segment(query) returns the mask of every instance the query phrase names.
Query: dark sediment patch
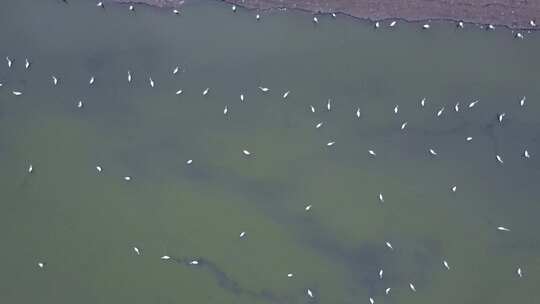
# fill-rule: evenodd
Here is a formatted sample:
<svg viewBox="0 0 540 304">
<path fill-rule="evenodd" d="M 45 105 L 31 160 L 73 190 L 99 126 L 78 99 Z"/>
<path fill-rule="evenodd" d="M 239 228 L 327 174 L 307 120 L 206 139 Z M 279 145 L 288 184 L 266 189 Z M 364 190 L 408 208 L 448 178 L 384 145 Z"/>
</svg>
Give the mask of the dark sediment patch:
<svg viewBox="0 0 540 304">
<path fill-rule="evenodd" d="M 466 0 L 462 1 L 448 0 L 224 0 L 226 2 L 252 9 L 264 10 L 283 9 L 296 9 L 316 13 L 337 13 L 349 15 L 353 17 L 372 20 L 399 19 L 410 21 L 433 20 L 445 20 L 462 21 L 470 23 L 500 25 L 515 29 L 535 29 L 530 23 L 531 19 L 535 21 L 540 17 L 540 1 L 490 0 Z M 115 2 L 128 3 L 141 3 L 161 7 L 179 7 L 184 4 L 186 0 L 110 0 Z"/>
</svg>

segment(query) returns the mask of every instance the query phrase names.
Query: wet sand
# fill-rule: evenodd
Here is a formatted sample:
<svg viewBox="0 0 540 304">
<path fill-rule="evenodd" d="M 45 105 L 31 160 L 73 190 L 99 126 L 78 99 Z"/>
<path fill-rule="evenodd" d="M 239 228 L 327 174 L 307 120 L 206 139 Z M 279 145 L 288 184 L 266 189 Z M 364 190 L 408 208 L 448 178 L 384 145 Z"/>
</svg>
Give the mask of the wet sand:
<svg viewBox="0 0 540 304">
<path fill-rule="evenodd" d="M 462 21 L 470 23 L 502 25 L 515 29 L 534 29 L 530 22 L 532 20 L 537 21 L 540 17 L 540 1 L 485 0 L 466 0 L 462 1 L 450 0 L 225 0 L 227 2 L 248 8 L 262 10 L 269 10 L 283 8 L 290 8 L 319 13 L 340 13 L 359 18 L 372 20 L 401 19 L 410 21 L 431 20 L 445 20 Z M 150 5 L 162 7 L 179 7 L 187 1 L 181 0 L 111 0 L 118 2 L 144 3 Z"/>
</svg>

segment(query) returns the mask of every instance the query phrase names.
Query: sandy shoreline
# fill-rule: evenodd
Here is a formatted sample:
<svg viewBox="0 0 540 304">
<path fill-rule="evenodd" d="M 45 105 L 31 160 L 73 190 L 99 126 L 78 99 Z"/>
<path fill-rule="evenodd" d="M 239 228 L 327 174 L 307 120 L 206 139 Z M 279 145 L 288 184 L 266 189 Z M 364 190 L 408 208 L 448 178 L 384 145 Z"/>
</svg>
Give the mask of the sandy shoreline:
<svg viewBox="0 0 540 304">
<path fill-rule="evenodd" d="M 442 20 L 463 21 L 469 23 L 501 25 L 514 29 L 536 29 L 531 24 L 531 20 L 540 23 L 540 1 L 512 0 L 464 0 L 460 1 L 452 0 L 226 0 L 226 2 L 252 9 L 267 10 L 282 8 L 298 9 L 318 13 L 343 13 L 354 17 L 371 20 L 400 19 L 409 21 L 432 20 Z M 195 1 L 197 0 L 109 0 L 114 2 L 129 3 L 142 3 L 154 6 L 176 8 L 180 7 L 187 1 Z"/>
</svg>

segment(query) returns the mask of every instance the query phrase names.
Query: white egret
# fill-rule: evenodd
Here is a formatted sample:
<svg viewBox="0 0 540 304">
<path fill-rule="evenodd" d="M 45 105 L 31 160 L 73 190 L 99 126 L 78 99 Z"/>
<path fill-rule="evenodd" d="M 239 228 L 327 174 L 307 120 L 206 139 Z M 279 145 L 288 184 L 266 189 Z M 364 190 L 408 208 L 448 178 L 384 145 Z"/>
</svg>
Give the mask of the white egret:
<svg viewBox="0 0 540 304">
<path fill-rule="evenodd" d="M 225 116 L 228 112 L 228 108 L 226 105 L 223 111 L 223 113 Z"/>
<path fill-rule="evenodd" d="M 459 28 L 463 28 L 464 26 L 464 24 L 461 20 L 459 23 L 458 21 L 458 26 Z"/>
<path fill-rule="evenodd" d="M 515 36 L 516 38 L 523 39 L 524 37 L 522 33 L 518 32 L 517 32 Z"/>
<path fill-rule="evenodd" d="M 512 231 L 508 228 L 503 226 L 500 226 L 496 228 L 498 229 L 496 230 L 508 232 Z"/>
<path fill-rule="evenodd" d="M 361 114 L 360 108 L 357 108 L 356 113 L 357 118 L 360 118 Z"/>
<path fill-rule="evenodd" d="M 317 129 L 323 126 L 323 122 L 318 122 L 320 123 L 316 124 L 315 128 L 316 126 L 316 130 Z"/>
<path fill-rule="evenodd" d="M 83 102 L 82 101 L 78 101 L 77 106 L 77 108 L 82 108 L 83 106 Z"/>
<path fill-rule="evenodd" d="M 269 88 L 265 87 L 263 87 L 259 86 L 258 88 L 263 92 L 268 92 L 269 90 Z"/>
<path fill-rule="evenodd" d="M 247 150 L 244 150 L 242 151 L 244 155 L 248 156 L 251 155 L 251 152 Z"/>
<path fill-rule="evenodd" d="M 495 26 L 491 24 L 488 24 L 487 28 L 490 30 L 494 30 L 495 28 Z"/>
<path fill-rule="evenodd" d="M 529 23 L 531 27 L 536 27 L 536 22 L 534 20 L 530 20 Z"/>
<path fill-rule="evenodd" d="M 523 96 L 520 101 L 520 106 L 524 107 L 523 106 L 525 105 L 526 97 L 527 96 Z"/>
<path fill-rule="evenodd" d="M 308 205 L 305 207 L 305 211 L 309 211 L 312 207 L 312 205 Z"/>
<path fill-rule="evenodd" d="M 206 88 L 202 93 L 203 96 L 206 96 L 208 94 L 209 90 L 209 88 Z"/>
<path fill-rule="evenodd" d="M 29 69 L 29 68 L 31 64 L 28 58 L 25 58 L 25 69 Z"/>
<path fill-rule="evenodd" d="M 130 11 L 134 11 L 134 6 L 132 5 L 130 5 L 129 8 Z"/>
<path fill-rule="evenodd" d="M 244 232 L 243 230 L 239 235 L 240 238 L 244 238 L 244 237 L 246 234 L 245 230 Z"/>
<path fill-rule="evenodd" d="M 310 109 L 312 113 L 315 113 L 315 109 L 313 105 L 310 105 Z"/>
<path fill-rule="evenodd" d="M 424 107 L 425 106 L 426 98 L 422 98 L 421 103 L 420 101 L 421 107 Z"/>
<path fill-rule="evenodd" d="M 390 27 L 394 27 L 395 26 L 397 22 L 396 21 L 392 21 L 389 25 Z"/>
<path fill-rule="evenodd" d="M 127 79 L 128 79 L 128 83 L 131 83 L 132 79 L 132 76 L 130 70 L 127 71 L 128 76 Z"/>
<path fill-rule="evenodd" d="M 336 143 L 333 141 L 329 142 L 328 141 L 327 146 L 332 146 Z"/>
<path fill-rule="evenodd" d="M 468 107 L 471 108 L 472 108 L 478 104 L 479 100 L 474 100 L 476 101 L 471 102 Z"/>
<path fill-rule="evenodd" d="M 455 193 L 457 190 L 457 186 L 453 185 L 451 188 L 451 191 Z"/>
<path fill-rule="evenodd" d="M 139 248 L 134 246 L 133 249 L 136 254 L 139 255 L 141 254 Z"/>
<path fill-rule="evenodd" d="M 233 12 L 236 12 L 236 7 L 234 4 L 231 9 L 232 9 Z"/>
<path fill-rule="evenodd" d="M 288 273 L 287 276 L 288 278 L 292 278 L 294 276 L 293 273 Z"/>
<path fill-rule="evenodd" d="M 290 93 L 290 91 L 286 91 L 283 95 L 283 99 L 286 99 Z"/>
<path fill-rule="evenodd" d="M 472 141 L 473 138 L 469 136 L 470 137 L 466 137 L 466 141 L 468 142 Z"/>
<path fill-rule="evenodd" d="M 384 198 L 382 193 L 379 193 L 378 198 L 381 203 L 384 203 Z"/>
<path fill-rule="evenodd" d="M 328 99 L 327 104 L 327 110 L 330 111 L 331 109 L 331 99 Z"/>
<path fill-rule="evenodd" d="M 193 161 L 194 160 L 190 159 L 186 161 L 186 164 L 190 165 L 190 163 L 191 165 Z"/>
<path fill-rule="evenodd" d="M 89 85 L 93 85 L 93 84 L 95 81 L 95 77 L 93 76 L 92 75 L 89 81 Z"/>
<path fill-rule="evenodd" d="M 13 63 L 13 62 L 7 55 L 6 58 L 5 58 L 7 62 L 8 68 L 11 68 Z"/>
<path fill-rule="evenodd" d="M 388 295 L 390 293 L 391 289 L 392 288 L 386 288 L 385 290 L 385 294 Z"/>
<path fill-rule="evenodd" d="M 256 20 L 260 20 L 260 15 L 258 14 L 256 14 Z"/>
<path fill-rule="evenodd" d="M 179 10 L 175 9 L 173 9 L 173 13 L 176 15 L 177 15 L 181 12 Z"/>
<path fill-rule="evenodd" d="M 163 257 L 162 255 L 160 259 L 163 260 L 167 260 L 171 259 L 171 257 L 167 255 L 164 255 Z"/>
<path fill-rule="evenodd" d="M 33 168 L 32 164 L 30 164 L 27 170 L 28 173 L 32 173 L 33 172 Z"/>
<path fill-rule="evenodd" d="M 131 181 L 131 177 L 129 176 L 125 176 L 124 179 L 126 181 Z"/>
<path fill-rule="evenodd" d="M 98 173 L 102 172 L 102 167 L 98 165 L 97 167 L 96 165 L 96 169 Z"/>
<path fill-rule="evenodd" d="M 313 22 L 316 24 L 318 24 L 318 22 L 319 22 L 317 17 L 315 15 L 313 18 Z"/>
<path fill-rule="evenodd" d="M 314 298 L 313 292 L 308 288 L 307 290 L 307 294 L 310 298 Z"/>
<path fill-rule="evenodd" d="M 197 260 L 193 260 L 188 263 L 191 265 L 198 265 L 199 263 L 199 261 Z"/>
<path fill-rule="evenodd" d="M 380 269 L 378 274 L 380 279 L 384 278 L 383 277 L 383 273 L 384 273 L 383 269 Z"/>
<path fill-rule="evenodd" d="M 374 304 L 375 302 L 373 298 L 371 297 L 370 296 L 369 300 L 371 304 Z"/>
<path fill-rule="evenodd" d="M 37 265 L 40 269 L 43 269 L 45 265 L 43 262 L 38 262 Z"/>
<path fill-rule="evenodd" d="M 437 113 L 437 117 L 440 117 L 443 113 L 445 109 L 445 107 L 442 107 Z"/>
<path fill-rule="evenodd" d="M 438 155 L 438 154 L 434 149 L 430 148 L 429 151 L 430 154 L 434 156 Z"/>
<path fill-rule="evenodd" d="M 331 13 L 331 15 L 334 19 L 335 18 L 337 17 L 335 13 Z"/>
<path fill-rule="evenodd" d="M 178 73 L 179 69 L 179 66 L 176 66 L 173 70 L 172 74 L 174 75 Z"/>
<path fill-rule="evenodd" d="M 175 94 L 178 95 L 182 94 L 184 92 L 182 91 L 184 90 L 180 89 L 176 91 Z"/>
<path fill-rule="evenodd" d="M 458 102 L 456 103 L 454 108 L 456 112 L 459 112 L 459 109 L 460 103 Z"/>
<path fill-rule="evenodd" d="M 240 99 L 242 103 L 244 100 L 244 94 L 240 94 Z"/>
<path fill-rule="evenodd" d="M 502 157 L 500 155 L 496 155 L 496 158 L 499 163 L 503 164 L 504 163 Z"/>
<path fill-rule="evenodd" d="M 375 28 L 379 28 L 380 27 L 380 23 L 378 22 L 379 21 L 375 22 Z"/>
<path fill-rule="evenodd" d="M 429 29 L 430 27 L 430 25 L 429 24 L 425 24 L 421 27 L 424 29 Z"/>
<path fill-rule="evenodd" d="M 401 126 L 401 130 L 404 130 L 406 127 L 408 123 L 409 122 L 403 122 Z"/>
<path fill-rule="evenodd" d="M 376 156 L 376 154 L 374 150 L 368 150 L 368 153 L 372 156 Z"/>
<path fill-rule="evenodd" d="M 394 110 L 393 110 L 395 114 L 397 114 L 399 110 L 399 105 L 395 105 Z"/>
<path fill-rule="evenodd" d="M 409 283 L 409 285 L 410 289 L 414 292 L 416 292 L 416 290 L 415 286 L 411 283 Z"/>
<path fill-rule="evenodd" d="M 16 96 L 19 96 L 23 94 L 21 91 L 12 91 L 12 94 Z"/>
<path fill-rule="evenodd" d="M 386 244 L 387 247 L 392 250 L 394 249 L 391 243 L 387 241 Z"/>
<path fill-rule="evenodd" d="M 499 124 L 500 122 L 501 124 L 503 120 L 506 115 L 506 113 L 502 113 L 498 115 Z"/>
<path fill-rule="evenodd" d="M 450 267 L 447 261 L 445 260 L 443 260 L 443 264 L 446 269 L 449 270 L 450 270 Z"/>
<path fill-rule="evenodd" d="M 103 8 L 104 6 L 103 2 L 99 2 L 98 1 L 97 6 Z"/>
<path fill-rule="evenodd" d="M 523 273 L 521 268 L 519 267 L 518 267 L 516 272 L 517 272 L 518 275 L 521 279 L 523 277 Z"/>
<path fill-rule="evenodd" d="M 523 156 L 526 158 L 530 158 L 530 154 L 526 148 L 523 153 Z"/>
<path fill-rule="evenodd" d="M 149 78 L 149 83 L 152 88 L 154 88 L 155 84 L 153 79 L 150 77 Z"/>
</svg>

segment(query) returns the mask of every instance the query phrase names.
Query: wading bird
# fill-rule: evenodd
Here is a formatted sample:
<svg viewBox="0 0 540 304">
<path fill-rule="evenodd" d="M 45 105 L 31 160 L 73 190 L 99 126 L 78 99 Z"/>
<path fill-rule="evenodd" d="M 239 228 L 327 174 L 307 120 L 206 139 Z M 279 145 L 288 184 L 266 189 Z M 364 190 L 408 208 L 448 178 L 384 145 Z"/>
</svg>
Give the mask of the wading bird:
<svg viewBox="0 0 540 304">
<path fill-rule="evenodd" d="M 437 113 L 437 117 L 440 117 L 443 113 L 445 109 L 443 106 Z"/>
<path fill-rule="evenodd" d="M 307 211 L 311 210 L 312 206 L 313 205 L 308 205 L 305 207 L 305 211 Z"/>
<path fill-rule="evenodd" d="M 375 22 L 375 28 L 379 28 L 380 27 L 380 23 L 378 22 L 379 21 Z"/>
<path fill-rule="evenodd" d="M 45 265 L 43 262 L 38 262 L 37 265 L 40 269 L 43 269 Z"/>
<path fill-rule="evenodd" d="M 466 137 L 466 141 L 468 142 L 472 141 L 473 138 L 471 137 Z"/>
<path fill-rule="evenodd" d="M 429 151 L 430 154 L 434 156 L 438 155 L 436 151 L 434 149 L 430 148 Z"/>
<path fill-rule="evenodd" d="M 190 165 L 190 163 L 191 165 L 193 161 L 194 160 L 190 159 L 186 161 L 186 164 Z"/>
<path fill-rule="evenodd" d="M 8 68 L 11 68 L 13 63 L 13 62 L 7 55 L 6 58 L 5 58 L 7 62 Z"/>
<path fill-rule="evenodd" d="M 175 9 L 173 9 L 173 13 L 176 15 L 177 15 L 181 12 L 179 10 Z"/>
<path fill-rule="evenodd" d="M 23 94 L 21 91 L 12 91 L 12 94 L 16 96 L 19 96 Z"/>
<path fill-rule="evenodd" d="M 384 203 L 384 198 L 382 193 L 379 193 L 378 198 L 380 202 L 380 203 Z M 388 242 L 387 245 L 389 244 Z M 389 247 L 391 247 L 390 245 Z"/>
<path fill-rule="evenodd" d="M 316 126 L 316 130 L 317 129 L 323 126 L 323 122 L 318 122 L 320 123 L 316 124 L 315 128 Z"/>
<path fill-rule="evenodd" d="M 461 21 L 459 22 L 458 23 L 458 28 L 463 28 L 464 27 L 464 23 Z"/>
<path fill-rule="evenodd" d="M 208 94 L 209 90 L 209 88 L 206 88 L 202 93 L 203 96 L 206 96 Z"/>
<path fill-rule="evenodd" d="M 138 255 L 140 255 L 140 251 L 138 247 L 133 247 L 134 252 Z"/>
<path fill-rule="evenodd" d="M 223 111 L 223 113 L 225 116 L 228 112 L 228 108 L 226 105 Z"/>
<path fill-rule="evenodd" d="M 526 148 L 523 153 L 523 156 L 526 158 L 530 158 L 530 154 Z"/>
<path fill-rule="evenodd" d="M 373 298 L 371 297 L 370 296 L 369 300 L 371 304 L 374 304 L 375 302 Z"/>
<path fill-rule="evenodd" d="M 83 106 L 83 102 L 82 101 L 78 101 L 77 106 L 77 108 L 82 108 Z"/>
<path fill-rule="evenodd" d="M 313 22 L 316 24 L 318 24 L 318 22 L 319 22 L 317 17 L 315 15 L 313 18 Z"/>
<path fill-rule="evenodd" d="M 383 273 L 384 273 L 383 269 L 380 269 L 378 274 L 380 279 L 384 278 L 383 277 Z"/>
<path fill-rule="evenodd" d="M 307 290 L 307 294 L 310 298 L 314 298 L 313 292 L 308 288 Z"/>
<path fill-rule="evenodd" d="M 471 108 L 472 108 L 478 104 L 479 100 L 474 100 L 476 101 L 471 102 L 468 107 Z"/>
<path fill-rule="evenodd" d="M 167 255 L 164 255 L 163 257 L 162 255 L 160 259 L 163 260 L 167 260 L 171 259 L 171 257 Z"/>
<path fill-rule="evenodd" d="M 131 181 L 131 177 L 129 176 L 125 176 L 124 179 L 126 181 Z"/>
<path fill-rule="evenodd" d="M 290 93 L 290 91 L 286 91 L 283 95 L 282 97 L 284 98 L 282 99 L 286 99 Z"/>
<path fill-rule="evenodd" d="M 103 2 L 98 2 L 97 5 L 99 7 L 104 8 L 104 6 Z"/>
<path fill-rule="evenodd" d="M 496 228 L 498 229 L 496 230 L 508 232 L 512 231 L 510 229 L 503 226 L 500 226 Z"/>
<path fill-rule="evenodd" d="M 525 105 L 526 97 L 527 96 L 523 96 L 520 101 L 520 106 L 523 107 Z"/>
<path fill-rule="evenodd" d="M 233 5 L 232 8 L 231 8 L 233 12 L 236 12 L 236 8 L 237 9 L 235 5 Z"/>
<path fill-rule="evenodd" d="M 388 295 L 390 293 L 391 289 L 392 288 L 386 288 L 385 290 L 385 294 Z"/>
<path fill-rule="evenodd" d="M 239 236 L 240 238 L 244 238 L 244 237 L 246 233 L 245 231 L 242 231 Z"/>
<path fill-rule="evenodd" d="M 500 155 L 496 155 L 496 158 L 499 163 L 503 164 L 504 162 L 501 156 Z"/>
<path fill-rule="evenodd" d="M 247 150 L 244 150 L 242 151 L 244 155 L 249 156 L 251 155 L 251 152 Z"/>
<path fill-rule="evenodd" d="M 31 64 L 28 58 L 25 58 L 25 69 L 29 69 L 29 68 Z"/>
<path fill-rule="evenodd" d="M 393 247 L 391 243 L 387 241 L 386 244 L 386 245 L 389 249 L 393 250 Z"/>
<path fill-rule="evenodd" d="M 456 103 L 454 108 L 456 112 L 459 112 L 459 109 L 460 103 L 458 102 Z"/>
<path fill-rule="evenodd" d="M 154 88 L 155 84 L 152 78 L 150 76 L 149 79 L 149 83 L 152 88 Z"/>
<path fill-rule="evenodd" d="M 331 109 L 331 99 L 328 99 L 327 106 L 327 110 L 330 111 Z"/>
<path fill-rule="evenodd" d="M 401 126 L 401 130 L 404 130 L 406 127 L 408 123 L 409 122 L 403 122 Z"/>
<path fill-rule="evenodd" d="M 179 66 L 176 66 L 173 70 L 172 74 L 175 75 L 177 74 L 179 70 Z"/>
<path fill-rule="evenodd" d="M 357 108 L 356 113 L 357 118 L 360 118 L 361 114 L 360 108 Z"/>
<path fill-rule="evenodd" d="M 310 109 L 312 113 L 315 113 L 315 109 L 313 105 L 310 105 Z"/>
<path fill-rule="evenodd" d="M 176 91 L 175 94 L 178 95 L 182 94 L 184 92 L 182 91 L 184 90 L 180 89 Z"/>
<path fill-rule="evenodd" d="M 421 103 L 420 101 L 421 107 L 424 107 L 425 106 L 426 98 L 422 98 Z"/>
<path fill-rule="evenodd" d="M 33 167 L 31 163 L 27 169 L 27 172 L 30 173 L 34 172 L 33 171 Z"/>
<path fill-rule="evenodd" d="M 260 15 L 258 14 L 256 14 L 256 20 L 260 20 Z"/>
<path fill-rule="evenodd" d="M 429 29 L 430 27 L 430 25 L 429 24 L 425 24 L 421 27 L 424 29 Z"/>
<path fill-rule="evenodd" d="M 414 292 L 416 292 L 416 290 L 415 286 L 411 283 L 409 283 L 409 285 L 410 289 Z"/>
<path fill-rule="evenodd" d="M 389 25 L 390 27 L 394 27 L 395 26 L 397 22 L 396 21 L 392 21 Z"/>
<path fill-rule="evenodd" d="M 395 114 L 397 114 L 399 110 L 399 105 L 395 105 L 394 110 L 393 110 Z"/>
<path fill-rule="evenodd" d="M 53 83 L 53 84 L 55 87 L 58 83 L 58 78 L 57 77 L 53 75 L 54 76 L 51 76 Z"/>
<path fill-rule="evenodd" d="M 265 87 L 263 87 L 259 86 L 258 88 L 263 92 L 268 92 L 269 90 L 269 88 Z"/>
<path fill-rule="evenodd" d="M 92 75 L 89 81 L 89 85 L 93 85 L 95 81 L 95 77 L 93 76 Z"/>
<path fill-rule="evenodd" d="M 131 83 L 132 79 L 132 75 L 129 69 L 127 72 L 128 77 L 127 75 L 128 83 Z"/>
<path fill-rule="evenodd" d="M 332 146 L 336 143 L 333 141 L 329 142 L 328 141 L 327 146 Z"/>
<path fill-rule="evenodd" d="M 240 99 L 242 103 L 244 100 L 244 94 L 240 94 Z"/>
<path fill-rule="evenodd" d="M 292 278 L 294 276 L 293 273 L 288 273 L 287 276 L 288 278 Z"/>
<path fill-rule="evenodd" d="M 374 150 L 368 150 L 369 155 L 374 156 L 376 156 L 376 154 Z"/>
<path fill-rule="evenodd" d="M 96 165 L 96 169 L 98 173 L 102 172 L 102 167 L 98 165 L 97 167 Z"/>
<path fill-rule="evenodd" d="M 518 275 L 521 279 L 523 277 L 523 273 L 521 268 L 519 267 L 518 267 L 516 272 L 517 272 Z"/>
<path fill-rule="evenodd" d="M 134 6 L 132 5 L 130 5 L 129 8 L 130 11 L 134 11 Z"/>
<path fill-rule="evenodd" d="M 443 260 L 443 264 L 446 269 L 449 270 L 450 270 L 450 267 L 447 261 L 445 260 Z"/>
</svg>

